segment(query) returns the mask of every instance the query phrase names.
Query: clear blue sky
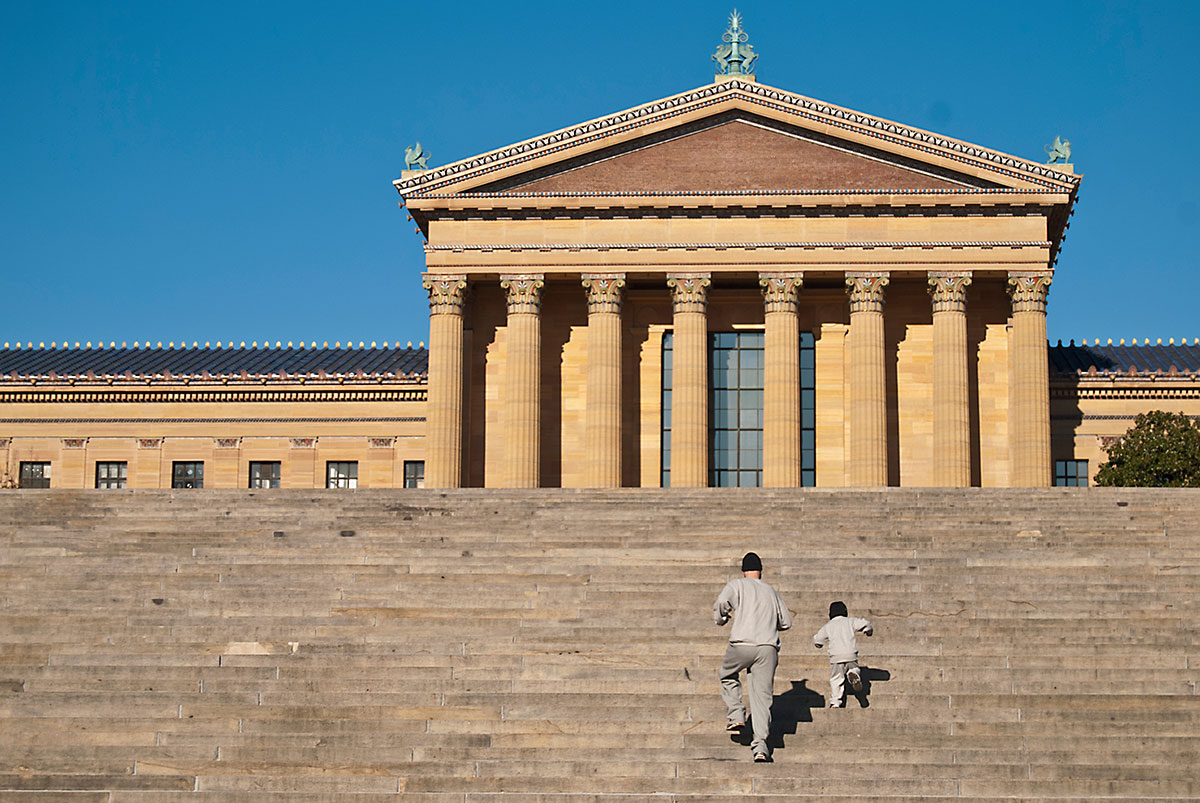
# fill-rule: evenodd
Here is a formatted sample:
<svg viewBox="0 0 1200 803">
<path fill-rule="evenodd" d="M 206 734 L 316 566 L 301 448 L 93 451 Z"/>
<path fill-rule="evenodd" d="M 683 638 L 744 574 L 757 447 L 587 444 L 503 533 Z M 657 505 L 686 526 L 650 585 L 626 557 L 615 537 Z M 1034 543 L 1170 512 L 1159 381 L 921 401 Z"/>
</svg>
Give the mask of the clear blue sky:
<svg viewBox="0 0 1200 803">
<path fill-rule="evenodd" d="M 423 251 L 390 183 L 400 173 L 405 145 L 420 139 L 438 165 L 706 83 L 732 1 L 441 3 L 101 3 L 7 0 L 0 32 L 0 341 L 417 341 L 427 338 L 427 306 L 419 284 Z M 1076 169 L 1086 174 L 1051 294 L 1049 337 L 1200 337 L 1196 292 L 1200 101 L 1200 3 L 1008 2 L 1004 3 L 782 2 L 739 2 L 765 83 L 1036 160 L 1057 133 L 1072 140 Z"/>
</svg>

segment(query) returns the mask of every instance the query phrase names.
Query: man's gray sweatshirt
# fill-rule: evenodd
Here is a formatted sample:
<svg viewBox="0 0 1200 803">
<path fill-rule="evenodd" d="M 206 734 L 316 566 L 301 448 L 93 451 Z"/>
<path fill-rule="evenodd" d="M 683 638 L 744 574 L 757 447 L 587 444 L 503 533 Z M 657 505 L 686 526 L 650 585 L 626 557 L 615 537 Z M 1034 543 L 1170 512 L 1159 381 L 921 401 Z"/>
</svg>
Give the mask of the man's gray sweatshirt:
<svg viewBox="0 0 1200 803">
<path fill-rule="evenodd" d="M 814 646 L 820 648 L 828 644 L 830 663 L 843 663 L 857 660 L 858 656 L 856 633 L 862 632 L 869 636 L 874 632 L 869 620 L 855 617 L 837 616 L 827 622 L 814 636 Z"/>
<path fill-rule="evenodd" d="M 760 579 L 743 577 L 729 581 L 714 603 L 714 620 L 717 625 L 725 625 L 729 620 L 730 614 L 737 611 L 729 640 L 730 645 L 773 646 L 779 648 L 780 642 L 777 632 L 791 628 L 790 613 L 775 589 Z"/>
</svg>

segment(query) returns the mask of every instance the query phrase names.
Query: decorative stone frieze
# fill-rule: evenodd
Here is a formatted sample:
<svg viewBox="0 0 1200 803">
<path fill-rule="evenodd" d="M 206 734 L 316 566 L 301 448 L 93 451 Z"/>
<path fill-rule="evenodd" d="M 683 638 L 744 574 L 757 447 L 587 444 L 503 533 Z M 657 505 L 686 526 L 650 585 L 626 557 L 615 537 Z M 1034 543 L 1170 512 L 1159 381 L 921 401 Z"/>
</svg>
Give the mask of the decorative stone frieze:
<svg viewBox="0 0 1200 803">
<path fill-rule="evenodd" d="M 61 438 L 62 447 L 66 449 L 82 449 L 86 447 L 87 443 L 87 438 Z"/>
<path fill-rule="evenodd" d="M 759 273 L 759 282 L 764 298 L 764 312 L 796 312 L 798 296 L 803 284 L 803 273 Z"/>
<path fill-rule="evenodd" d="M 845 280 L 850 304 L 850 312 L 882 312 L 885 295 L 885 289 L 889 282 L 888 274 L 853 274 L 847 276 Z"/>
<path fill-rule="evenodd" d="M 539 314 L 544 280 L 544 274 L 520 274 L 518 275 L 502 275 L 500 285 L 507 293 L 507 308 L 508 314 Z"/>
<path fill-rule="evenodd" d="M 157 449 L 162 447 L 163 438 L 143 438 L 138 440 L 138 447 L 142 449 Z"/>
<path fill-rule="evenodd" d="M 289 441 L 291 448 L 314 448 L 316 443 L 316 438 L 289 438 Z"/>
<path fill-rule="evenodd" d="M 216 448 L 223 449 L 235 449 L 240 447 L 241 438 L 234 437 L 236 438 L 215 438 L 215 444 Z"/>
<path fill-rule="evenodd" d="M 6 449 L 10 448 L 11 444 L 11 438 L 0 438 L 0 449 Z"/>
<path fill-rule="evenodd" d="M 372 437 L 368 439 L 371 448 L 391 448 L 394 444 L 395 438 L 391 437 Z"/>
<path fill-rule="evenodd" d="M 1047 274 L 1035 275 L 1014 275 L 1010 274 L 1007 285 L 1013 306 L 1013 312 L 1036 312 L 1045 313 L 1049 289 L 1052 282 L 1052 276 Z"/>
<path fill-rule="evenodd" d="M 428 292 L 431 315 L 443 314 L 462 315 L 465 302 L 468 291 L 468 284 L 464 275 L 427 275 L 423 281 L 423 287 Z"/>
<path fill-rule="evenodd" d="M 711 282 L 711 274 L 705 273 L 690 273 L 668 275 L 667 284 L 672 292 L 674 313 L 695 312 L 706 313 L 708 292 Z"/>
<path fill-rule="evenodd" d="M 582 278 L 582 285 L 587 291 L 588 313 L 620 313 L 623 299 L 623 292 L 625 285 L 625 274 L 584 274 Z"/>
<path fill-rule="evenodd" d="M 932 312 L 952 311 L 965 312 L 966 302 L 966 290 L 972 281 L 972 276 L 968 274 L 930 274 L 928 280 L 930 294 L 932 298 Z"/>
</svg>

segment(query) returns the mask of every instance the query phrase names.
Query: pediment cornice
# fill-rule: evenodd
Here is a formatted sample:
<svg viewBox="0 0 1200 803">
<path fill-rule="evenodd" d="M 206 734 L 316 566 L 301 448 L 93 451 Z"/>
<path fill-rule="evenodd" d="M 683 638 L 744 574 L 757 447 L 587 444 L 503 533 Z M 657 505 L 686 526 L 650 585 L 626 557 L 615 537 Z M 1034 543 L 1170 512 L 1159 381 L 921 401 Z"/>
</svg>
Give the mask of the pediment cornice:
<svg viewBox="0 0 1200 803">
<path fill-rule="evenodd" d="M 396 188 L 405 197 L 436 197 L 470 191 L 499 177 L 564 159 L 621 138 L 639 136 L 641 129 L 687 115 L 692 118 L 733 108 L 782 117 L 798 125 L 820 128 L 914 158 L 952 164 L 963 171 L 984 175 L 1006 186 L 1074 193 L 1081 177 L 1045 165 L 768 86 L 734 79 L 712 84 L 551 133 L 394 181 Z"/>
</svg>

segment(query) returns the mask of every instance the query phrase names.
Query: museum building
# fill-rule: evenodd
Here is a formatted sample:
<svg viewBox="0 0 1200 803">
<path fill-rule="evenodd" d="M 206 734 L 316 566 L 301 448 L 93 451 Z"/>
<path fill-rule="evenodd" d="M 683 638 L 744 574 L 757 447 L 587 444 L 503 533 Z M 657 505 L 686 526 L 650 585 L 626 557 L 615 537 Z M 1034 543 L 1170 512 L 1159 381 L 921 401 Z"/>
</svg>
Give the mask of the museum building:
<svg viewBox="0 0 1200 803">
<path fill-rule="evenodd" d="M 429 347 L 353 345 L 22 346 L 0 350 L 0 469 L 6 482 L 31 487 L 380 487 L 1033 486 L 1088 484 L 1110 439 L 1121 436 L 1139 412 L 1157 409 L 1200 415 L 1200 343 L 1047 344 L 1045 315 L 1055 269 L 1081 181 L 1070 164 L 1040 164 L 758 83 L 734 50 L 713 83 L 441 167 L 407 170 L 393 183 L 425 240 Z"/>
</svg>

